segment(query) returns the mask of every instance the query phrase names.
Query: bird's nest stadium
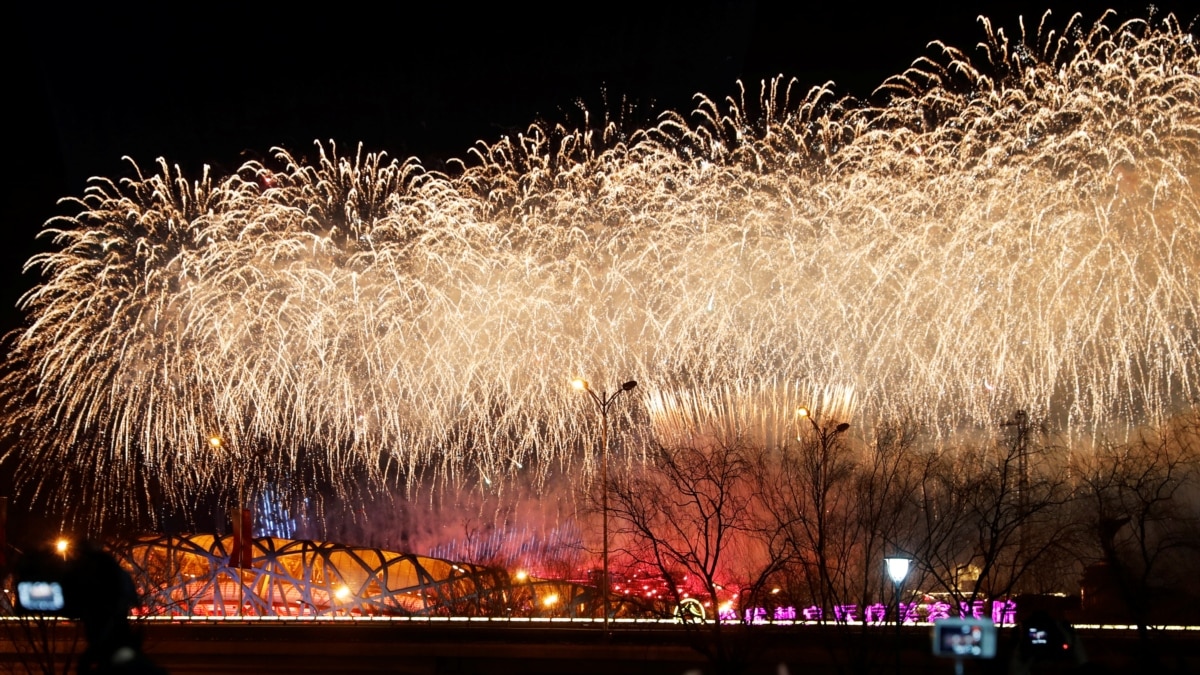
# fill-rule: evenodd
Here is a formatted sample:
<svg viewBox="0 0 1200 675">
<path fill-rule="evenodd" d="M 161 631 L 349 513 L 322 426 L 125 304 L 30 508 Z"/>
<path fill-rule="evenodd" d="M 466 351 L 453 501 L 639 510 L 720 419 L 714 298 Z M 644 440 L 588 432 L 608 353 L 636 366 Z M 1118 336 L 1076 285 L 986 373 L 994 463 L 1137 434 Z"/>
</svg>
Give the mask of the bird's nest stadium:
<svg viewBox="0 0 1200 675">
<path fill-rule="evenodd" d="M 197 534 L 183 536 L 145 535 L 109 549 L 132 576 L 147 614 L 182 616 L 308 616 L 319 617 L 362 616 L 533 616 L 584 617 L 596 615 L 601 600 L 595 587 L 586 583 L 539 579 L 503 569 L 372 548 L 305 540 L 264 537 L 252 539 L 248 565 L 238 566 L 234 537 Z"/>
</svg>

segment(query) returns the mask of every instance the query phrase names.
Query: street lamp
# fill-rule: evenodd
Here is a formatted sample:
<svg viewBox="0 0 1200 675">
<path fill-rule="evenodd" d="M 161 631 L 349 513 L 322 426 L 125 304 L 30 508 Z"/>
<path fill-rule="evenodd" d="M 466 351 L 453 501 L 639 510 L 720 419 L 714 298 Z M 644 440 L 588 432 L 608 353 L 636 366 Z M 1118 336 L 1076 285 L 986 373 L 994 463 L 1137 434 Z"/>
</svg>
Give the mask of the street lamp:
<svg viewBox="0 0 1200 675">
<path fill-rule="evenodd" d="M 816 450 L 817 455 L 808 459 L 811 463 L 814 498 L 821 503 L 816 509 L 818 522 L 817 526 L 820 532 L 825 532 L 825 509 L 824 505 L 831 478 L 830 473 L 836 462 L 832 461 L 832 456 L 837 446 L 837 437 L 847 431 L 851 425 L 847 422 L 842 422 L 832 426 L 828 423 L 819 423 L 811 411 L 804 406 L 796 409 L 796 417 L 807 419 L 812 427 L 817 445 L 813 449 L 797 429 L 797 440 L 809 449 L 801 450 L 805 455 L 811 450 Z M 827 579 L 823 570 L 822 579 Z"/>
<path fill-rule="evenodd" d="M 609 407 L 620 393 L 631 391 L 637 386 L 637 381 L 631 380 L 626 382 L 610 396 L 602 390 L 598 396 L 592 389 L 586 380 L 578 378 L 571 382 L 575 389 L 587 392 L 599 410 L 601 418 L 601 470 L 602 500 L 602 570 L 603 626 L 606 636 L 609 629 L 609 596 L 610 592 L 609 571 L 608 501 L 607 468 L 608 442 L 607 436 Z"/>
<path fill-rule="evenodd" d="M 911 561 L 908 557 L 895 556 L 884 559 L 886 570 L 895 587 L 896 617 L 896 672 L 900 674 L 901 664 L 900 656 L 901 648 L 901 626 L 903 618 L 900 601 L 902 585 L 909 572 Z"/>
<path fill-rule="evenodd" d="M 844 432 L 850 428 L 850 424 L 846 422 L 840 423 L 830 431 L 824 428 L 817 422 L 809 409 L 805 407 L 799 407 L 796 411 L 797 416 L 808 420 L 824 444 L 835 436 Z"/>
</svg>

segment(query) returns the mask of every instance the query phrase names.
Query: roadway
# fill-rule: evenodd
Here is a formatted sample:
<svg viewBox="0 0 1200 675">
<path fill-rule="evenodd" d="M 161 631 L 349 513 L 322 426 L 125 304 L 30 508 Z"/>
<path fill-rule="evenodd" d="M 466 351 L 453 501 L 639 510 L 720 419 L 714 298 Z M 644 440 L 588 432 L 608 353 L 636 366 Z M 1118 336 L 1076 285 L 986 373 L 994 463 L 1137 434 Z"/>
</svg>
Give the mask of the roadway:
<svg viewBox="0 0 1200 675">
<path fill-rule="evenodd" d="M 502 675 L 597 674 L 646 675 L 681 674 L 706 667 L 709 662 L 696 647 L 747 655 L 753 664 L 747 675 L 817 674 L 832 673 L 852 659 L 874 664 L 881 673 L 894 670 L 896 647 L 900 646 L 902 675 L 953 673 L 953 663 L 931 655 L 929 626 L 905 626 L 900 634 L 878 627 L 780 626 L 723 627 L 720 641 L 676 626 L 616 624 L 607 638 L 598 624 L 512 624 L 496 622 L 400 622 L 326 621 L 280 622 L 224 621 L 140 621 L 146 654 L 174 675 L 269 673 L 394 673 L 402 675 Z M 0 668 L 8 672 L 49 660 L 61 662 L 80 646 L 76 627 L 63 621 L 30 631 L 9 626 L 0 639 Z M 1127 665 L 1138 643 L 1134 631 L 1086 629 L 1078 633 L 1090 657 L 1117 666 Z M 1156 649 L 1172 669 L 1185 660 L 1194 673 L 1200 666 L 1200 629 L 1157 633 Z M 40 654 L 30 648 L 39 634 L 50 636 Z M 966 673 L 993 672 L 983 664 L 967 664 Z M 1000 659 L 1006 661 L 1010 648 L 1007 634 L 1001 640 Z"/>
</svg>

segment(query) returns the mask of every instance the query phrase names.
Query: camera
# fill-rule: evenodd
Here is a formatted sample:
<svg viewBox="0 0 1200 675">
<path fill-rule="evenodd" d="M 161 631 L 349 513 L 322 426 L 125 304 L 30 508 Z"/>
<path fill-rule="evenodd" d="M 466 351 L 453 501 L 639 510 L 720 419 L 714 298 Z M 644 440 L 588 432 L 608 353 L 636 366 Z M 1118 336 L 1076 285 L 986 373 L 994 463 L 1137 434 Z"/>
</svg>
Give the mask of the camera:
<svg viewBox="0 0 1200 675">
<path fill-rule="evenodd" d="M 16 562 L 14 570 L 17 603 L 20 610 L 32 615 L 46 615 L 86 621 L 106 621 L 126 617 L 137 602 L 136 592 L 131 579 L 111 555 L 94 546 L 84 545 L 73 555 L 67 556 L 47 550 L 32 551 L 21 556 Z"/>
<path fill-rule="evenodd" d="M 54 613 L 63 611 L 65 604 L 62 584 L 57 581 L 43 581 L 21 581 L 17 583 L 18 600 L 21 607 L 28 611 L 42 613 Z"/>
<path fill-rule="evenodd" d="M 88 646 L 80 656 L 77 673 L 124 673 L 128 675 L 165 675 L 165 671 L 155 665 L 141 653 L 141 639 L 129 626 L 128 615 L 137 602 L 136 590 L 131 577 L 118 563 L 114 557 L 99 547 L 84 545 L 71 557 L 46 551 L 36 551 L 21 555 L 14 568 L 19 608 L 28 615 L 59 617 L 81 621 Z"/>
<path fill-rule="evenodd" d="M 17 598 L 20 609 L 33 614 L 43 614 L 65 616 L 71 616 L 73 609 L 71 599 L 75 594 L 72 589 L 75 585 L 75 574 L 72 566 L 63 558 L 44 551 L 39 551 L 22 556 L 18 561 L 15 570 Z"/>
<path fill-rule="evenodd" d="M 935 622 L 933 632 L 933 655 L 958 659 L 990 659 L 995 657 L 997 646 L 997 630 L 991 619 L 943 619 Z"/>
<path fill-rule="evenodd" d="M 1021 640 L 1019 648 L 1024 656 L 1035 661 L 1069 660 L 1078 658 L 1076 653 L 1077 647 L 1074 631 L 1070 626 L 1052 618 L 1044 612 L 1037 612 L 1022 623 L 1018 635 Z"/>
</svg>

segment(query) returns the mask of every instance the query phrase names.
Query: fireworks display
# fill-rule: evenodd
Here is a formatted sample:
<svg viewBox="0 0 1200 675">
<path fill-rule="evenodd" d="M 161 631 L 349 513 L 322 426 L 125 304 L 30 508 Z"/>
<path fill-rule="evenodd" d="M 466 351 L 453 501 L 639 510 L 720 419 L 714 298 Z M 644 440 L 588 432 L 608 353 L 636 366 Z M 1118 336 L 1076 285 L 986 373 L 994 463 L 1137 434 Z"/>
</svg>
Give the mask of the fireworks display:
<svg viewBox="0 0 1200 675">
<path fill-rule="evenodd" d="M 24 299 L 25 327 L 9 336 L 4 396 L 24 487 L 66 501 L 81 493 L 118 515 L 159 494 L 177 506 L 224 486 L 261 493 L 269 485 L 385 485 L 427 478 L 495 485 L 521 472 L 539 476 L 567 465 L 590 473 L 595 411 L 568 384 L 583 375 L 598 389 L 636 378 L 639 388 L 616 410 L 618 433 L 639 434 L 639 419 L 673 396 L 744 395 L 759 401 L 764 390 L 851 392 L 862 423 L 903 415 L 944 433 L 991 426 L 1019 407 L 1079 434 L 1156 421 L 1196 397 L 1200 355 L 1200 62 L 1191 33 L 1167 21 L 1082 24 L 1078 19 L 1012 37 L 988 28 L 979 59 L 947 45 L 881 85 L 874 106 L 780 79 L 727 102 L 700 98 L 695 109 L 633 131 L 609 122 L 532 126 L 524 133 L 479 145 L 450 173 L 429 172 L 418 163 L 320 145 L 310 160 L 282 150 L 229 176 L 185 176 L 165 162 L 131 179 L 93 181 L 74 216 L 49 222 L 50 250 L 29 261 L 42 280 Z"/>
</svg>

